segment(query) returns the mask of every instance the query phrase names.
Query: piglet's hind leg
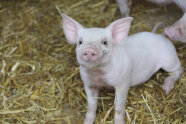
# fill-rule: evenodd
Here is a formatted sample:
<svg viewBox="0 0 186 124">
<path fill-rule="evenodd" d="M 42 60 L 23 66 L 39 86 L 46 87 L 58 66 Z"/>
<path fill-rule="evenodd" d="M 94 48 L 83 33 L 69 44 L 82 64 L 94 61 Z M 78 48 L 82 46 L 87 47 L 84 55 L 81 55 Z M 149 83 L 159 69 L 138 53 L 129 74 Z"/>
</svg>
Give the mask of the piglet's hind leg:
<svg viewBox="0 0 186 124">
<path fill-rule="evenodd" d="M 173 73 L 165 79 L 162 87 L 164 90 L 166 95 L 168 95 L 174 87 L 176 82 L 181 76 L 183 72 L 183 67 L 180 66 L 180 67 L 174 70 L 175 71 L 170 71 L 166 70 L 166 71 L 171 72 Z"/>
</svg>

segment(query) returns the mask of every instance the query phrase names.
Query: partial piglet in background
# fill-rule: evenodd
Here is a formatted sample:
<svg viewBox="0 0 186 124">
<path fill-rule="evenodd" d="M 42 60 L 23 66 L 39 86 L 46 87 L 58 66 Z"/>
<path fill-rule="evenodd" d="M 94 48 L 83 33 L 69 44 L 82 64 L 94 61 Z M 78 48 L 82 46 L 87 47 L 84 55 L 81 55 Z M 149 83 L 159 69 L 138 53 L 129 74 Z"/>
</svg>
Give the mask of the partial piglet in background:
<svg viewBox="0 0 186 124">
<path fill-rule="evenodd" d="M 166 5 L 171 3 L 175 3 L 178 7 L 182 9 L 183 12 L 186 12 L 186 0 L 146 0 L 157 4 L 162 4 Z M 119 7 L 120 11 L 122 15 L 122 17 L 124 17 L 129 16 L 130 12 L 129 2 L 130 4 L 132 0 L 116 0 L 117 3 Z"/>
<path fill-rule="evenodd" d="M 186 12 L 186 0 L 146 0 L 157 4 L 162 4 L 167 5 L 171 3 L 175 3 L 180 9 L 182 9 L 183 12 Z"/>
<path fill-rule="evenodd" d="M 166 27 L 164 31 L 167 36 L 172 40 L 183 41 L 181 42 L 186 42 L 186 11 L 183 16 L 182 18 L 181 16 L 181 20 L 180 18 L 176 23 L 169 27 Z"/>
<path fill-rule="evenodd" d="M 171 0 L 176 4 L 177 4 L 178 7 L 182 9 L 183 12 L 186 12 L 186 0 Z"/>
<path fill-rule="evenodd" d="M 119 7 L 122 17 L 125 17 L 129 16 L 130 12 L 129 1 L 132 1 L 130 0 L 116 0 L 117 3 Z"/>
</svg>

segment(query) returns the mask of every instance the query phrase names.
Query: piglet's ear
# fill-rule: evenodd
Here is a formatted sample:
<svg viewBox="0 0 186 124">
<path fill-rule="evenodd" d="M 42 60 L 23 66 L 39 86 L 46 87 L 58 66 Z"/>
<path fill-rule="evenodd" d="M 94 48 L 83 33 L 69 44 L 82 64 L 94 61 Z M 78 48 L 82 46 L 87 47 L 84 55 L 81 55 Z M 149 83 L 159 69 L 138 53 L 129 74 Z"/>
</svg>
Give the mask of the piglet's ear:
<svg viewBox="0 0 186 124">
<path fill-rule="evenodd" d="M 82 26 L 77 22 L 75 20 L 64 14 L 62 14 L 63 22 L 63 28 L 65 36 L 68 42 L 74 44 L 72 43 L 76 43 L 78 35 L 78 31 L 82 28 L 84 27 Z"/>
<path fill-rule="evenodd" d="M 133 19 L 132 17 L 125 17 L 127 18 L 123 18 L 115 21 L 108 26 L 107 29 L 111 31 L 112 37 L 112 38 L 114 41 L 115 42 L 120 42 L 126 39 L 127 38 L 130 27 L 130 25 Z"/>
</svg>

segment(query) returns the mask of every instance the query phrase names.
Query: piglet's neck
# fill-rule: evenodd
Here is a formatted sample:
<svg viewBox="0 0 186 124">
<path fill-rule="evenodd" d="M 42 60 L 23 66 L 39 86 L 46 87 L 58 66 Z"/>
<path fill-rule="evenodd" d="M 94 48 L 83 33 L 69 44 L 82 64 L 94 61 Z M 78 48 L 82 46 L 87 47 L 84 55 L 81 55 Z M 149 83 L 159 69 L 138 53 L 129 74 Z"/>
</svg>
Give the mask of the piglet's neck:
<svg viewBox="0 0 186 124">
<path fill-rule="evenodd" d="M 109 63 L 104 63 L 101 65 L 94 68 L 88 69 L 89 68 L 84 68 L 85 71 L 89 73 L 90 71 L 90 73 L 95 72 L 102 72 L 102 74 L 106 74 L 106 73 L 110 72 L 113 66 L 113 65 L 112 61 L 107 62 Z"/>
</svg>

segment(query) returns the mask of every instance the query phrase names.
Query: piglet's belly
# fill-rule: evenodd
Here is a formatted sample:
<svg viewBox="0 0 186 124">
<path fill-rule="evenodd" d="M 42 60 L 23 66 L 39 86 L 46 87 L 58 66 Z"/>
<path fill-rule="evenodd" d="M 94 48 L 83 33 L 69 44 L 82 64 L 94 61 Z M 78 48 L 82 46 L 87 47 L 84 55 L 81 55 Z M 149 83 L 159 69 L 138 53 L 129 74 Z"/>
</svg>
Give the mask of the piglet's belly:
<svg viewBox="0 0 186 124">
<path fill-rule="evenodd" d="M 155 69 L 151 71 L 143 71 L 133 74 L 133 78 L 131 80 L 131 85 L 129 86 L 133 86 L 138 85 L 147 81 L 151 78 L 153 74 L 159 70 L 159 68 Z"/>
</svg>

